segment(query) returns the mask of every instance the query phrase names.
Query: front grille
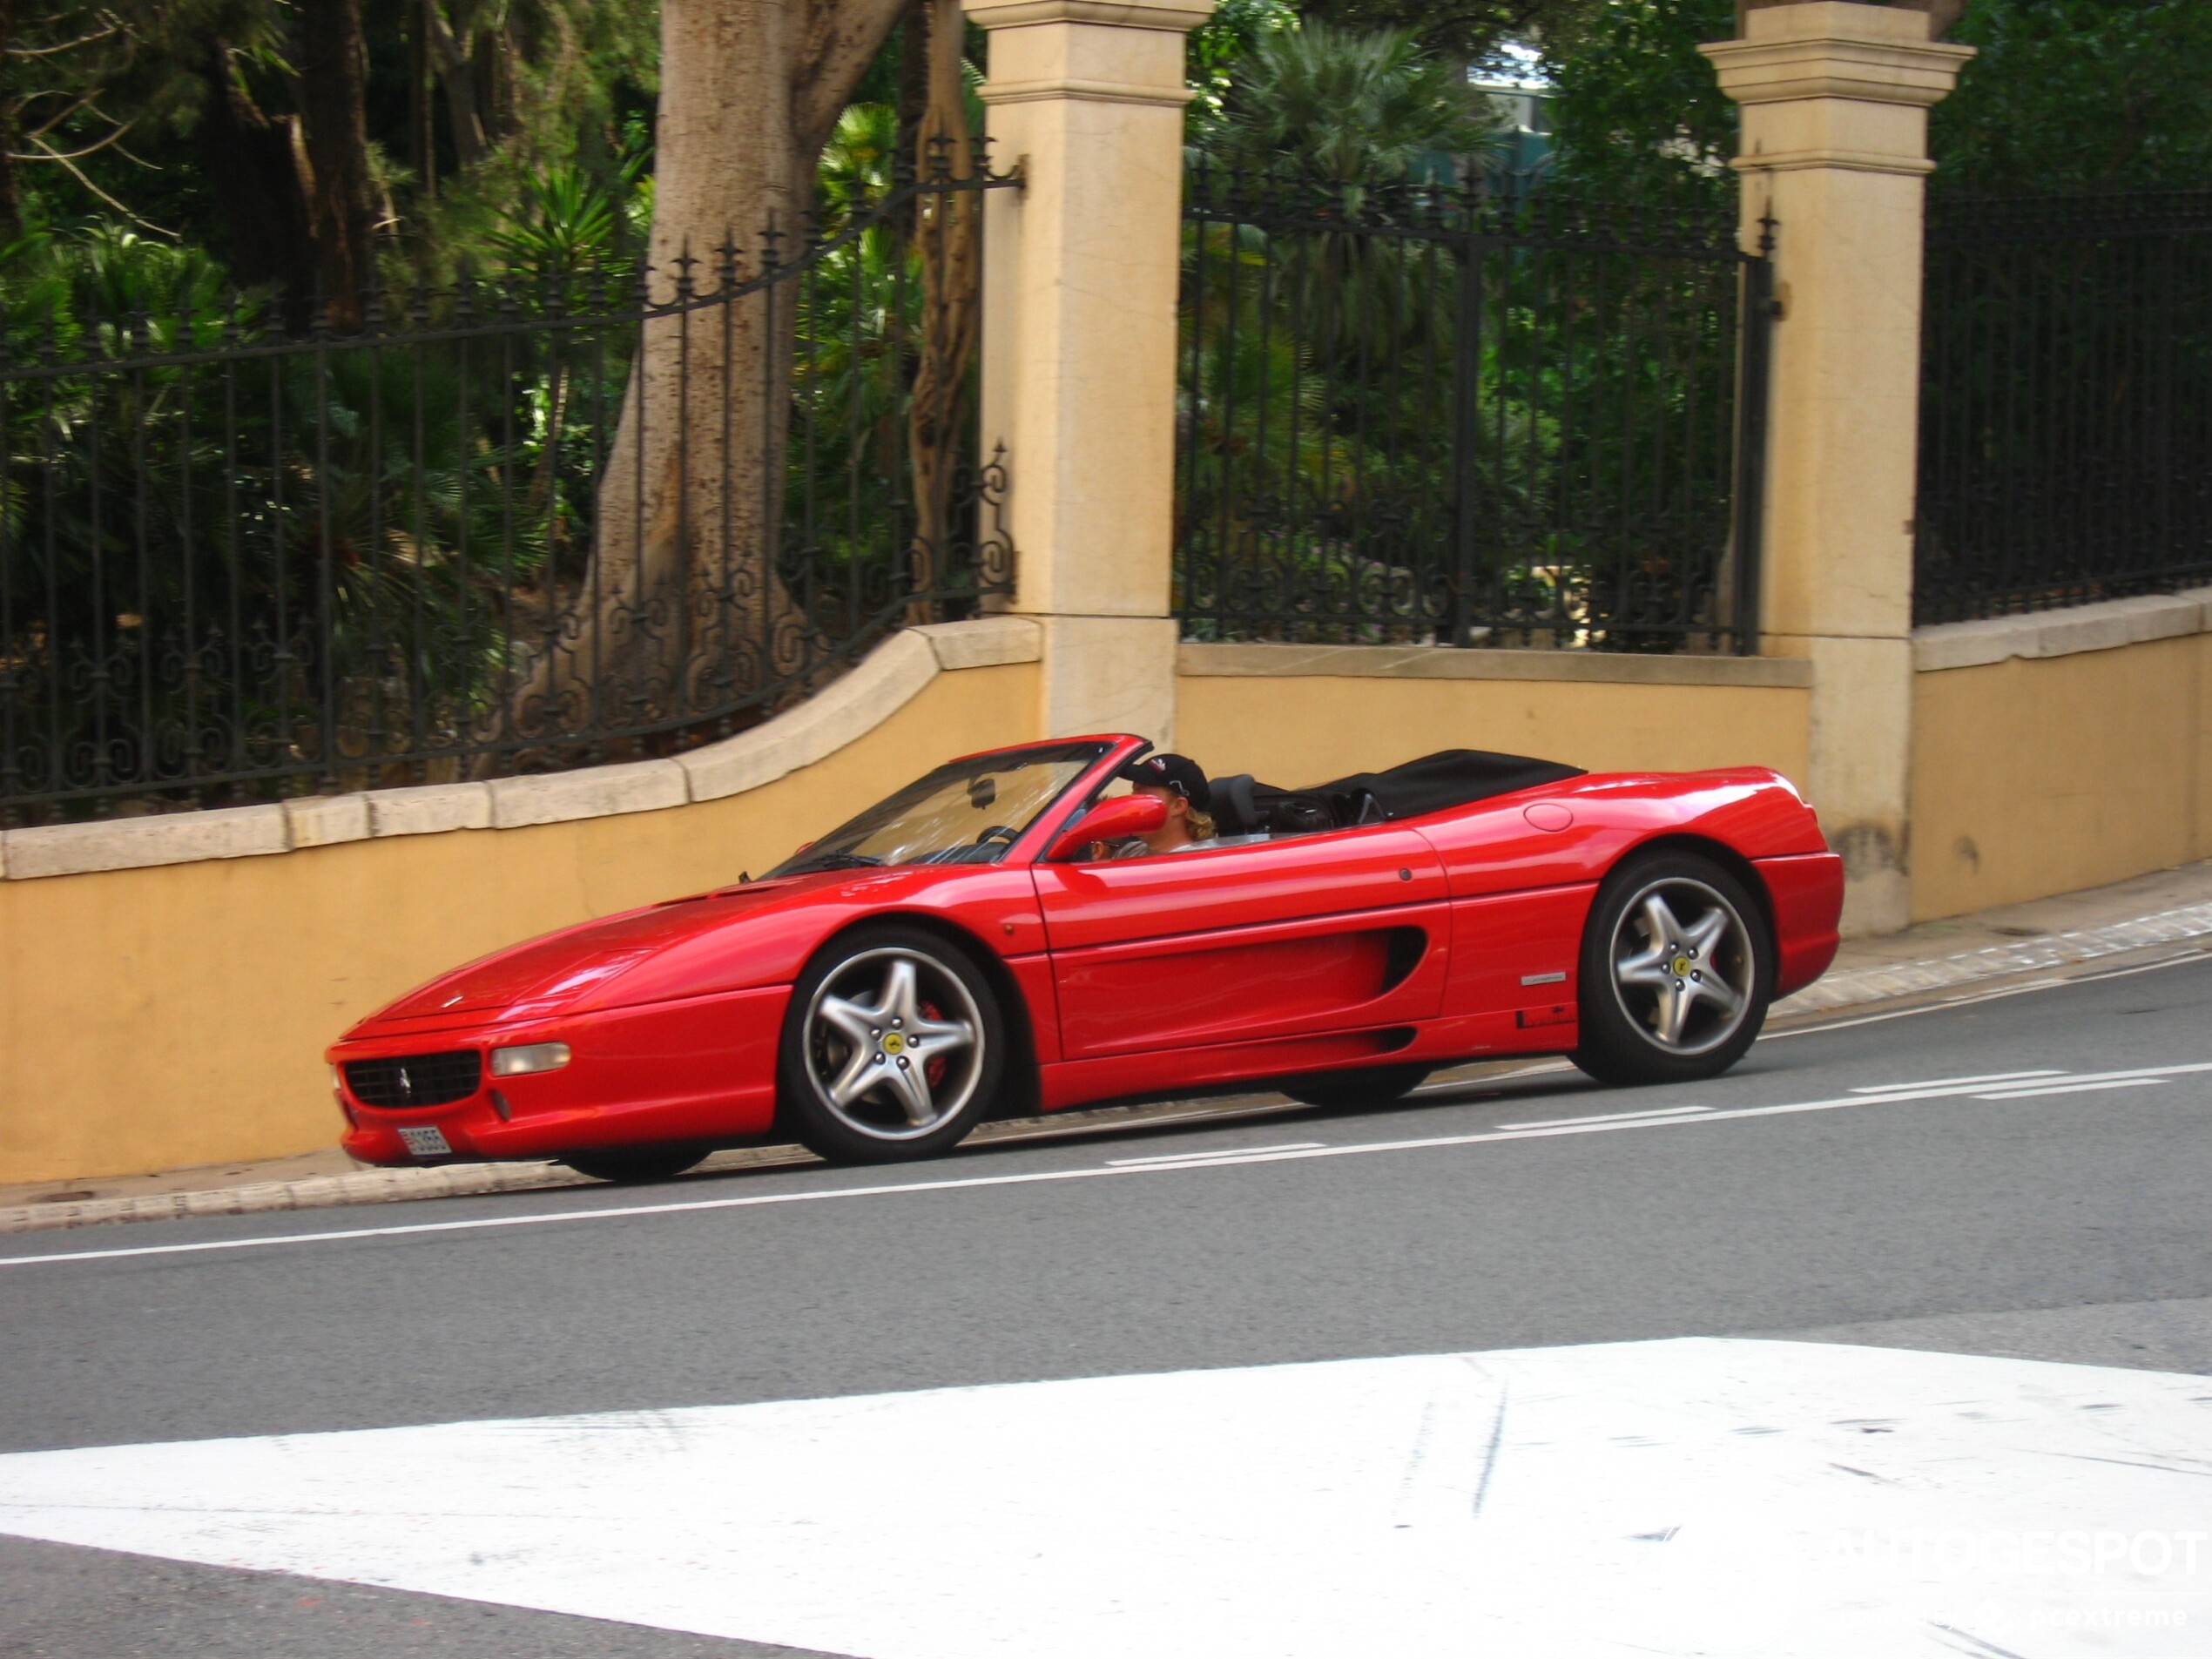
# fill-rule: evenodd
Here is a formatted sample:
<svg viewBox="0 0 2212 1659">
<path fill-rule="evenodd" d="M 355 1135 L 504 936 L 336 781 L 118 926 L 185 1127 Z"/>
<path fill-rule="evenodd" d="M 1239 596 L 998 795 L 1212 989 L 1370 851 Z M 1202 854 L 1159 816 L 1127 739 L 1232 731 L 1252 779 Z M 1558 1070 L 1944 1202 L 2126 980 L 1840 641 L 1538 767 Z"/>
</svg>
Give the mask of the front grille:
<svg viewBox="0 0 2212 1659">
<path fill-rule="evenodd" d="M 481 1055 L 475 1050 L 465 1050 L 348 1062 L 344 1066 L 347 1084 L 356 1099 L 368 1106 L 389 1109 L 435 1106 L 466 1098 L 477 1089 L 481 1075 Z"/>
</svg>

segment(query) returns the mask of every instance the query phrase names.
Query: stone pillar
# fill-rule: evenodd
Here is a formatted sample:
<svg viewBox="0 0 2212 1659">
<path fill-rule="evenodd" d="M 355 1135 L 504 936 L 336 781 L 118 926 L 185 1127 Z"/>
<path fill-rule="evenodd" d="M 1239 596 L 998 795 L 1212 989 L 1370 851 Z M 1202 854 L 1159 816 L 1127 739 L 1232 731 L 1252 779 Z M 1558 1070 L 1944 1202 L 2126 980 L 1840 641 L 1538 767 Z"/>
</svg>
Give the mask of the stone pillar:
<svg viewBox="0 0 2212 1659">
<path fill-rule="evenodd" d="M 966 15 L 990 33 L 986 102 L 994 166 L 1022 168 L 1023 186 L 986 195 L 981 435 L 985 450 L 1003 441 L 1009 463 L 1008 524 L 1019 563 L 1015 608 L 1043 625 L 1043 730 L 1056 736 L 1124 730 L 1172 743 L 1177 627 L 1170 613 L 1183 128 L 1184 34 L 1211 13 L 1213 0 L 967 0 Z"/>
<path fill-rule="evenodd" d="M 1908 784 L 1912 702 L 1912 590 L 1919 380 L 1926 109 L 1950 91 L 1972 49 L 1931 43 L 1925 11 L 1826 0 L 1748 10 L 1743 38 L 1704 46 L 1725 92 L 1741 105 L 1742 223 L 1747 246 L 1755 246 L 1764 217 L 1776 219 L 1776 292 L 1761 634 L 1767 653 L 1811 658 L 1815 675 L 1807 792 L 1847 869 L 1844 931 L 1857 935 L 1897 930 L 1909 921 Z"/>
</svg>

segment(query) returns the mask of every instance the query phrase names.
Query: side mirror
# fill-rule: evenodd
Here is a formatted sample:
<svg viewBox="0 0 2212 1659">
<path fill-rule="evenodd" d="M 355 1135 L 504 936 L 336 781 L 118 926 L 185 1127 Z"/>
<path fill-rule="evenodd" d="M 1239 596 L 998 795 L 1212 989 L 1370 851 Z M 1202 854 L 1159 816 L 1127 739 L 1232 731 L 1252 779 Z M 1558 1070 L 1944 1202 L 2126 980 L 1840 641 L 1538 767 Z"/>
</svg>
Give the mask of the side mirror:
<svg viewBox="0 0 2212 1659">
<path fill-rule="evenodd" d="M 1156 831 L 1167 823 L 1168 804 L 1157 795 L 1135 793 L 1105 800 L 1090 809 L 1062 833 L 1047 853 L 1047 861 L 1057 862 L 1078 858 L 1092 842 L 1120 840 Z"/>
</svg>

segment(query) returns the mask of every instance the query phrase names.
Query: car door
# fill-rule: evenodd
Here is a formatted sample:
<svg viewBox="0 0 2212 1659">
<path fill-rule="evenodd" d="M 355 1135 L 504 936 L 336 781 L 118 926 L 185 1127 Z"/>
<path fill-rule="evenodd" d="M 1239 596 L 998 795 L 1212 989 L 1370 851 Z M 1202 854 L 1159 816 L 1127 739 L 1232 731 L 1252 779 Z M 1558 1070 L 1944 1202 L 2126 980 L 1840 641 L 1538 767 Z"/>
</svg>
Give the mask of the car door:
<svg viewBox="0 0 2212 1659">
<path fill-rule="evenodd" d="M 1449 954 L 1450 906 L 1442 861 L 1420 835 L 1386 825 L 1257 844 L 1106 862 L 1037 865 L 1035 873 L 1058 997 L 1062 1057 L 1070 1060 L 1394 1024 L 1436 1015 Z"/>
</svg>

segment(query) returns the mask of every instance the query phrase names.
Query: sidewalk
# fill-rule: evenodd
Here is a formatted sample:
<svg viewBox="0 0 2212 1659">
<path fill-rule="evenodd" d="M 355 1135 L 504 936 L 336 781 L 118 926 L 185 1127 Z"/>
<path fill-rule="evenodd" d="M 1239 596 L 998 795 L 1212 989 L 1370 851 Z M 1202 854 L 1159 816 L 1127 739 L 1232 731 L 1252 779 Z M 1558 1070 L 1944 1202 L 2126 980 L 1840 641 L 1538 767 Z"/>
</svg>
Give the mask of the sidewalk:
<svg viewBox="0 0 2212 1659">
<path fill-rule="evenodd" d="M 1776 1006 L 1773 1021 L 1788 1025 L 1845 1008 L 1928 998 L 1959 988 L 1995 988 L 1995 983 L 2119 958 L 2151 960 L 2212 946 L 2212 862 L 2202 862 L 2094 889 L 1922 925 L 1892 936 L 1846 942 L 1831 972 L 1815 985 Z M 543 1163 L 459 1164 L 425 1169 L 364 1170 L 335 1149 L 263 1163 L 206 1166 L 142 1176 L 0 1188 L 0 1234 L 117 1223 L 600 1185 L 561 1166 Z M 1212 1101 L 1110 1108 L 984 1125 L 972 1139 L 984 1143 L 1055 1137 L 1089 1130 L 1202 1117 L 1219 1120 L 1298 1109 L 1278 1095 L 1245 1095 Z M 697 1173 L 813 1162 L 800 1148 L 779 1146 L 718 1152 Z M 1527 1063 L 1518 1060 L 1461 1068 L 1468 1080 Z"/>
</svg>

